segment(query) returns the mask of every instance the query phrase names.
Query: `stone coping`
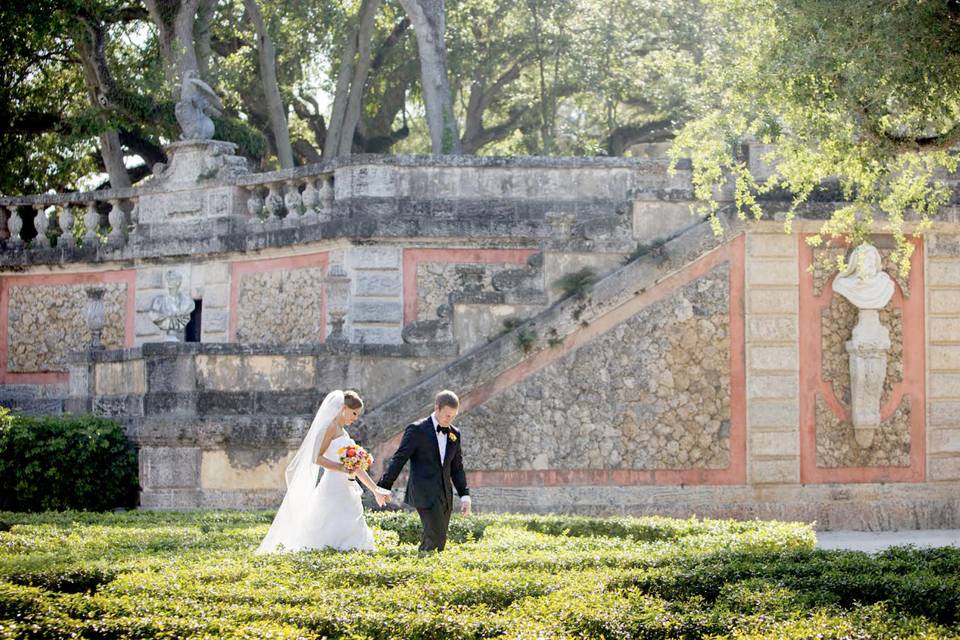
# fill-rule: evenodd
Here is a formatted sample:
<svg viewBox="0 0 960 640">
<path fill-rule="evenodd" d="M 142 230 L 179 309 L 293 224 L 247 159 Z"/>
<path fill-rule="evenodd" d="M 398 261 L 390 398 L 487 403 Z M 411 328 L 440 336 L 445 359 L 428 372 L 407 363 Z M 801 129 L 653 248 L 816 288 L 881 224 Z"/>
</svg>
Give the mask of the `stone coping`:
<svg viewBox="0 0 960 640">
<path fill-rule="evenodd" d="M 459 347 L 454 343 L 438 342 L 419 344 L 383 344 L 341 343 L 289 345 L 221 343 L 170 343 L 158 342 L 142 344 L 139 348 L 80 352 L 71 360 L 72 364 L 118 362 L 154 358 L 166 358 L 193 355 L 250 356 L 306 356 L 349 355 L 391 358 L 418 358 L 440 356 L 457 356 Z"/>
<path fill-rule="evenodd" d="M 399 155 L 359 154 L 352 156 L 299 166 L 289 169 L 240 176 L 222 183 L 244 186 L 296 179 L 332 173 L 339 168 L 368 165 L 420 168 L 510 168 L 523 169 L 553 168 L 557 169 L 586 168 L 606 169 L 617 168 L 637 169 L 666 167 L 668 163 L 662 160 L 645 158 L 599 157 L 553 157 L 533 156 L 513 157 L 489 156 Z M 164 191 L 163 186 L 150 180 L 141 186 L 127 189 L 107 189 L 83 192 L 55 193 L 8 196 L 0 196 L 0 206 L 44 204 L 48 205 L 65 204 L 83 204 L 93 201 L 104 201 L 114 199 L 134 199 L 143 194 Z M 690 161 L 681 160 L 678 164 L 678 169 L 690 169 Z M 190 141 L 170 144 L 168 148 L 193 145 Z"/>
</svg>

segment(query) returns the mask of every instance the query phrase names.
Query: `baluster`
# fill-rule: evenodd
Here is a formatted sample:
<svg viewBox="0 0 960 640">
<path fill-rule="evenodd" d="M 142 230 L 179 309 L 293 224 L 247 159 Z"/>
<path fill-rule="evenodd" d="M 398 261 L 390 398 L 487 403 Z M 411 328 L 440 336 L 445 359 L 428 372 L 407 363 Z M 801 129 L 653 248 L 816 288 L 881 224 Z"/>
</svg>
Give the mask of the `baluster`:
<svg viewBox="0 0 960 640">
<path fill-rule="evenodd" d="M 16 205 L 10 205 L 8 208 L 10 215 L 8 225 L 9 225 L 10 239 L 12 246 L 17 247 L 23 246 L 23 239 L 19 236 L 23 225 L 23 221 Z"/>
<path fill-rule="evenodd" d="M 303 224 L 316 224 L 319 220 L 319 214 L 317 210 L 320 200 L 320 194 L 316 187 L 317 179 L 310 177 L 306 179 L 306 185 L 302 195 L 302 200 L 304 207 Z"/>
<path fill-rule="evenodd" d="M 86 210 L 84 216 L 85 233 L 83 237 L 83 243 L 85 247 L 95 245 L 99 240 L 97 233 L 99 222 L 99 213 L 97 210 L 95 201 L 90 201 L 86 203 Z"/>
<path fill-rule="evenodd" d="M 332 208 L 334 197 L 334 193 L 333 174 L 326 174 L 321 177 L 320 199 L 323 209 L 328 210 Z"/>
<path fill-rule="evenodd" d="M 303 213 L 303 200 L 297 182 L 291 179 L 286 182 L 286 186 L 284 199 L 284 203 L 287 211 L 287 215 L 283 222 L 291 225 L 298 224 Z"/>
<path fill-rule="evenodd" d="M 6 206 L 0 206 L 0 239 L 5 240 L 9 240 L 10 236 L 8 225 L 10 217 L 8 210 Z"/>
<path fill-rule="evenodd" d="M 34 207 L 36 214 L 34 223 L 37 233 L 35 241 L 40 248 L 49 248 L 51 245 L 47 232 L 49 225 L 49 219 L 46 213 L 46 205 L 39 204 L 35 204 Z"/>
<path fill-rule="evenodd" d="M 63 233 L 58 240 L 58 244 L 65 241 L 67 247 L 77 247 L 77 241 L 73 231 L 75 220 L 75 216 L 73 208 L 70 204 L 64 204 L 61 214 L 60 227 Z"/>
<path fill-rule="evenodd" d="M 262 217 L 265 203 L 261 193 L 261 189 L 259 185 L 250 185 L 246 187 L 250 194 L 247 201 L 247 209 L 251 217 L 251 222 L 262 222 Z"/>
<path fill-rule="evenodd" d="M 111 229 L 108 238 L 109 243 L 122 244 L 124 239 L 124 212 L 121 207 L 121 203 L 119 199 L 111 199 L 109 202 L 111 207 L 108 215 L 108 219 Z"/>
<path fill-rule="evenodd" d="M 129 200 L 132 203 L 129 214 L 128 225 L 128 234 L 135 232 L 136 228 L 139 224 L 139 198 L 133 198 Z"/>
<path fill-rule="evenodd" d="M 271 183 L 268 185 L 269 191 L 265 201 L 265 206 L 268 213 L 268 218 L 267 222 L 273 222 L 278 221 L 282 218 L 283 210 L 283 198 L 279 191 L 280 187 L 280 183 Z"/>
</svg>

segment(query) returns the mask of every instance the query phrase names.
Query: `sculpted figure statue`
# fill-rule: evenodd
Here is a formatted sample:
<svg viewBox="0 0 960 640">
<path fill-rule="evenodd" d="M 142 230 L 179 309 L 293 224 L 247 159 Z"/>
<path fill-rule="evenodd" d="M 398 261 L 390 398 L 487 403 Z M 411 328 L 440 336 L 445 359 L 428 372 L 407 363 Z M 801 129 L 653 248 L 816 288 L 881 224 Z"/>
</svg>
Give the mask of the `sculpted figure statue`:
<svg viewBox="0 0 960 640">
<path fill-rule="evenodd" d="M 182 276 L 174 270 L 168 270 L 164 278 L 168 293 L 156 296 L 151 303 L 150 314 L 152 321 L 162 330 L 166 333 L 165 341 L 176 342 L 181 340 L 184 329 L 189 322 L 191 314 L 195 307 L 194 301 L 187 295 L 180 291 Z"/>
<path fill-rule="evenodd" d="M 197 71 L 189 69 L 184 75 L 181 90 L 180 100 L 175 107 L 176 118 L 183 132 L 181 137 L 186 140 L 207 139 L 212 139 L 214 134 L 214 124 L 210 116 L 220 116 L 223 106 L 220 100 L 211 87 L 201 80 Z"/>
<path fill-rule="evenodd" d="M 849 360 L 851 395 L 851 413 L 855 441 L 862 448 L 870 447 L 881 424 L 881 403 L 887 363 L 887 353 L 891 345 L 888 329 L 879 321 L 879 310 L 886 306 L 894 292 L 895 285 L 889 275 L 881 270 L 881 256 L 874 246 L 865 243 L 856 247 L 850 255 L 848 269 L 836 276 L 832 284 L 833 290 L 847 299 L 858 308 L 858 321 L 853 329 L 851 338 L 845 345 Z"/>
<path fill-rule="evenodd" d="M 832 285 L 833 290 L 843 296 L 860 309 L 881 309 L 886 306 L 893 294 L 895 285 L 889 275 L 881 270 L 881 258 L 877 249 L 872 245 L 864 243 L 856 247 L 850 255 L 847 269 L 835 278 Z"/>
</svg>

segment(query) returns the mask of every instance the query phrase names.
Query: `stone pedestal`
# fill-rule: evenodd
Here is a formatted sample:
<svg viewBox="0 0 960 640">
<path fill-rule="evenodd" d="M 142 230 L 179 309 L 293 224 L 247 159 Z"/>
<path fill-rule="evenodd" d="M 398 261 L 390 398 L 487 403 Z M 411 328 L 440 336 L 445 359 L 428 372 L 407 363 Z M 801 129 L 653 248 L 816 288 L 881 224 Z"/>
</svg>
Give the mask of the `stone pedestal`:
<svg viewBox="0 0 960 640">
<path fill-rule="evenodd" d="M 139 200 L 139 225 L 150 225 L 152 235 L 175 235 L 183 237 L 184 225 L 204 225 L 217 218 L 246 217 L 246 195 L 243 189 L 227 183 L 229 179 L 249 173 L 244 157 L 234 155 L 236 144 L 212 140 L 186 140 L 167 145 L 165 149 L 170 160 L 168 166 L 155 166 L 156 180 L 144 191 Z"/>
<path fill-rule="evenodd" d="M 860 309 L 858 322 L 853 331 L 852 339 L 846 342 L 846 350 L 849 355 L 852 403 L 852 417 L 855 438 L 860 447 L 868 447 L 872 443 L 875 431 L 880 428 L 880 402 L 886 373 L 887 355 L 891 345 L 888 330 L 880 323 L 878 309 Z"/>
</svg>

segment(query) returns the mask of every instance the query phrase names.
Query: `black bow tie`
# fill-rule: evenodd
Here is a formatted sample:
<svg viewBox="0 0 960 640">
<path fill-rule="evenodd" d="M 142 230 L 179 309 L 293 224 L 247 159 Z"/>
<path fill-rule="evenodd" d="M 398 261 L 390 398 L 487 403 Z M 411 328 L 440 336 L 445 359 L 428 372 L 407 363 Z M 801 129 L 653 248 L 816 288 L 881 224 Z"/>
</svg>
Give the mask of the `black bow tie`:
<svg viewBox="0 0 960 640">
<path fill-rule="evenodd" d="M 451 431 L 450 427 L 443 427 L 438 425 L 436 428 L 437 433 L 443 433 L 444 435 L 448 435 Z"/>
</svg>

